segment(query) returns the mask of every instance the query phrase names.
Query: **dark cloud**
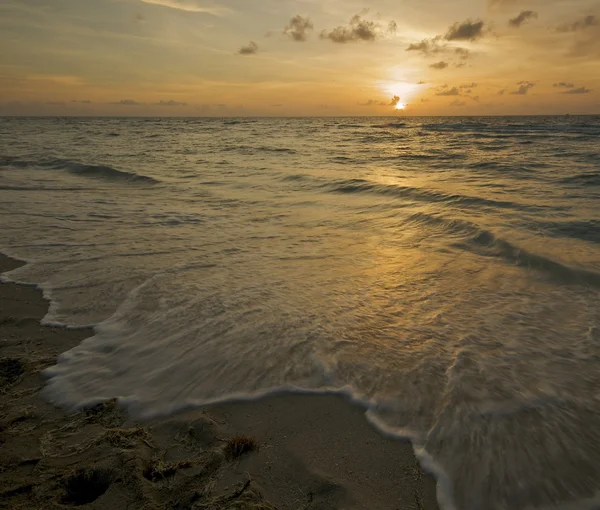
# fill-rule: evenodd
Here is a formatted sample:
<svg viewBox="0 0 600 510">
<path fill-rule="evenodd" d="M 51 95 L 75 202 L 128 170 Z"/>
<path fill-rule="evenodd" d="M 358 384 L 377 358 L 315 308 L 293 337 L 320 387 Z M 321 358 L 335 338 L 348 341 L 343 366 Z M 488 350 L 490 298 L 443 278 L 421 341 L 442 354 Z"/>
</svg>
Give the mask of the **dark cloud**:
<svg viewBox="0 0 600 510">
<path fill-rule="evenodd" d="M 451 26 L 445 36 L 445 39 L 449 41 L 457 41 L 461 40 L 466 41 L 475 41 L 483 36 L 484 22 L 480 20 L 474 21 L 469 19 L 461 23 L 458 22 Z"/>
<path fill-rule="evenodd" d="M 559 82 L 553 84 L 553 87 L 560 88 L 574 88 L 575 86 L 574 84 L 565 82 Z"/>
<path fill-rule="evenodd" d="M 564 94 L 586 94 L 591 92 L 591 90 L 586 88 L 587 87 L 581 87 L 577 88 L 573 88 L 560 93 Z"/>
<path fill-rule="evenodd" d="M 434 55 L 446 51 L 446 46 L 440 43 L 442 36 L 437 36 L 430 39 L 424 39 L 417 43 L 410 44 L 406 49 L 406 51 L 417 51 L 424 55 Z"/>
<path fill-rule="evenodd" d="M 392 34 L 395 34 L 397 30 L 398 27 L 396 22 L 392 20 L 388 25 L 388 32 Z"/>
<path fill-rule="evenodd" d="M 573 32 L 587 29 L 587 28 L 596 26 L 600 25 L 600 19 L 594 15 L 588 15 L 572 23 L 566 23 L 561 25 L 557 27 L 557 31 L 562 32 Z"/>
<path fill-rule="evenodd" d="M 374 21 L 365 20 L 361 16 L 357 14 L 350 19 L 348 26 L 340 26 L 329 31 L 323 30 L 320 35 L 321 39 L 328 39 L 335 43 L 343 44 L 345 43 L 363 41 L 374 41 L 379 35 L 381 31 L 381 25 Z"/>
<path fill-rule="evenodd" d="M 430 65 L 429 67 L 434 69 L 441 70 L 442 70 L 448 67 L 450 65 L 446 62 L 444 61 L 440 61 Z"/>
<path fill-rule="evenodd" d="M 163 101 L 162 100 L 157 103 L 155 103 L 155 105 L 160 106 L 169 106 L 173 107 L 182 106 L 187 106 L 188 103 L 184 102 L 174 101 L 175 100 Z"/>
<path fill-rule="evenodd" d="M 457 99 L 453 101 L 448 105 L 455 107 L 462 107 L 466 105 L 467 103 L 463 101 Z"/>
<path fill-rule="evenodd" d="M 295 41 L 299 42 L 303 42 L 307 40 L 309 32 L 313 30 L 314 27 L 313 24 L 309 18 L 305 18 L 299 15 L 297 15 L 291 19 L 288 25 L 284 29 L 283 33 L 288 36 Z"/>
<path fill-rule="evenodd" d="M 142 105 L 145 103 L 141 103 L 134 100 L 129 99 L 125 99 L 120 101 L 109 103 L 111 104 L 129 106 Z"/>
<path fill-rule="evenodd" d="M 423 85 L 427 83 L 424 81 L 420 81 L 416 84 L 419 85 Z"/>
<path fill-rule="evenodd" d="M 503 89 L 499 91 L 498 94 L 499 95 L 504 95 L 506 91 L 507 90 Z"/>
<path fill-rule="evenodd" d="M 534 83 L 526 81 L 522 81 L 517 83 L 517 85 L 519 85 L 518 89 L 510 93 L 512 95 L 526 95 L 530 89 L 534 87 L 535 85 Z"/>
<path fill-rule="evenodd" d="M 478 85 L 477 83 L 473 82 L 468 84 L 463 84 L 458 87 L 461 89 L 472 89 L 477 87 Z"/>
<path fill-rule="evenodd" d="M 528 20 L 537 18 L 538 14 L 535 12 L 530 10 L 526 10 L 521 12 L 518 16 L 509 20 L 509 25 L 513 27 L 518 28 L 522 25 Z"/>
<path fill-rule="evenodd" d="M 247 56 L 248 55 L 253 55 L 257 53 L 258 51 L 258 46 L 255 42 L 251 41 L 247 46 L 243 46 L 238 52 L 238 54 Z"/>
<path fill-rule="evenodd" d="M 397 106 L 400 101 L 400 97 L 396 95 L 394 95 L 390 103 L 388 104 L 391 106 Z"/>
<path fill-rule="evenodd" d="M 457 87 L 453 87 L 453 88 L 447 90 L 441 91 L 436 93 L 437 96 L 458 96 L 460 95 L 460 91 Z"/>
</svg>

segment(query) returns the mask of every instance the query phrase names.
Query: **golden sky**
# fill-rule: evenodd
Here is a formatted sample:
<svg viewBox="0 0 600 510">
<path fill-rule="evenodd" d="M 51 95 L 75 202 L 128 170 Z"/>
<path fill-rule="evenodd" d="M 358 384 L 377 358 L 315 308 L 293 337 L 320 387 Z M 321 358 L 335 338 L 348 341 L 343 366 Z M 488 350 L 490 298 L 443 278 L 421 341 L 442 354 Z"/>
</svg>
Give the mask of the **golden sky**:
<svg viewBox="0 0 600 510">
<path fill-rule="evenodd" d="M 0 0 L 0 115 L 167 115 L 171 116 L 310 115 L 464 115 L 600 113 L 600 0 L 121 0 Z"/>
</svg>

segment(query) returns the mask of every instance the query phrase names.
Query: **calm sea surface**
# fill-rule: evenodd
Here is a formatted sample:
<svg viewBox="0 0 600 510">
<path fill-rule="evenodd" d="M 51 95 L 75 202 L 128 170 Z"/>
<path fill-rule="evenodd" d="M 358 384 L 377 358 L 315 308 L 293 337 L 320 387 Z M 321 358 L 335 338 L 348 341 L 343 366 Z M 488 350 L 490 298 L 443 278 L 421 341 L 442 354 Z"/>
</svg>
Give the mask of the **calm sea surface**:
<svg viewBox="0 0 600 510">
<path fill-rule="evenodd" d="M 345 391 L 366 408 L 373 425 L 411 439 L 422 462 L 438 476 L 442 504 L 462 510 L 521 510 L 532 508 L 599 508 L 600 474 L 600 117 L 454 118 L 190 119 L 0 119 L 0 250 L 31 263 L 7 275 L 10 280 L 40 284 L 52 304 L 44 322 L 74 326 L 95 325 L 95 335 L 62 357 L 49 374 L 47 395 L 67 407 L 116 396 L 137 415 L 149 416 L 232 397 L 252 397 L 279 390 Z"/>
</svg>

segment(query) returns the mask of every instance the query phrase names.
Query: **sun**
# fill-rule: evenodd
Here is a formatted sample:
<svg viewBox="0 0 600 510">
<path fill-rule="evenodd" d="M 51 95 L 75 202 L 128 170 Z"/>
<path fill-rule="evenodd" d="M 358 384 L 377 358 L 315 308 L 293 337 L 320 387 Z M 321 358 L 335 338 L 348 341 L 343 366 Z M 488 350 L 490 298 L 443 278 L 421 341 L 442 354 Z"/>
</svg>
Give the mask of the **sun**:
<svg viewBox="0 0 600 510">
<path fill-rule="evenodd" d="M 395 109 L 398 110 L 402 110 L 406 109 L 407 105 L 408 104 L 400 102 L 396 104 Z"/>
</svg>

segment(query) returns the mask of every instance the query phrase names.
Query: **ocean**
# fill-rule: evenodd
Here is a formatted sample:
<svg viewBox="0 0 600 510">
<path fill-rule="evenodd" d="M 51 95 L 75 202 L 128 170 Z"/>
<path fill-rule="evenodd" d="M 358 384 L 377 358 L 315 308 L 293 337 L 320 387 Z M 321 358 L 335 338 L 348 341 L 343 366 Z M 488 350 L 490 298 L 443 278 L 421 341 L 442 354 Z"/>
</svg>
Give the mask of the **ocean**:
<svg viewBox="0 0 600 510">
<path fill-rule="evenodd" d="M 410 439 L 422 464 L 436 475 L 442 506 L 462 510 L 524 510 L 528 508 L 600 508 L 600 116 L 565 117 L 156 119 L 72 118 L 0 118 L 0 251 L 29 263 L 5 276 L 5 280 L 40 285 L 51 306 L 43 323 L 73 327 L 94 326 L 95 335 L 62 356 L 47 373 L 46 396 L 71 408 L 115 396 L 136 416 L 151 417 L 222 400 L 248 399 L 279 392 L 340 392 L 365 408 L 370 423 L 387 433 Z"/>
</svg>

